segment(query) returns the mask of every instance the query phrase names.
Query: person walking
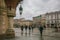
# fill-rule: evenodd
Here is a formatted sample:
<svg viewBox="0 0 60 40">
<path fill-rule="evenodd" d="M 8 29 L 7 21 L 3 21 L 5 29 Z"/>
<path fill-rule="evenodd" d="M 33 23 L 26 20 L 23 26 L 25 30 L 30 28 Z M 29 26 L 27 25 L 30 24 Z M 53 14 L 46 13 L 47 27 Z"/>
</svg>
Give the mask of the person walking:
<svg viewBox="0 0 60 40">
<path fill-rule="evenodd" d="M 29 26 L 29 36 L 31 31 L 31 26 Z"/>
<path fill-rule="evenodd" d="M 58 32 L 58 30 L 57 26 L 53 27 L 55 28 L 55 32 Z"/>
<path fill-rule="evenodd" d="M 25 26 L 25 34 L 27 34 L 27 28 L 28 28 L 26 24 Z"/>
<path fill-rule="evenodd" d="M 21 34 L 23 34 L 23 31 L 24 27 L 22 25 L 21 27 Z"/>
<path fill-rule="evenodd" d="M 41 25 L 40 24 L 39 29 L 41 35 L 42 37 L 43 31 L 43 26 Z"/>
<path fill-rule="evenodd" d="M 32 30 L 33 33 L 34 27 L 35 26 L 31 26 Z"/>
</svg>

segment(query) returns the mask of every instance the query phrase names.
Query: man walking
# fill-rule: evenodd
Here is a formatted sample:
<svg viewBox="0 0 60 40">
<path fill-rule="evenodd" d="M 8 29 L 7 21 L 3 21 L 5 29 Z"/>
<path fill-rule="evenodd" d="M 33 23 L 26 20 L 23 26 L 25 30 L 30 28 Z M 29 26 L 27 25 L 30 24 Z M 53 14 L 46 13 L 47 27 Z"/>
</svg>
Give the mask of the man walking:
<svg viewBox="0 0 60 40">
<path fill-rule="evenodd" d="M 39 29 L 41 35 L 42 37 L 43 30 L 43 26 L 41 25 L 40 24 Z"/>
<path fill-rule="evenodd" d="M 24 27 L 22 25 L 21 27 L 21 34 L 23 34 L 23 31 Z"/>
<path fill-rule="evenodd" d="M 25 34 L 27 34 L 27 30 L 28 26 L 26 24 L 25 26 Z"/>
<path fill-rule="evenodd" d="M 29 26 L 29 36 L 31 31 L 31 26 Z"/>
</svg>

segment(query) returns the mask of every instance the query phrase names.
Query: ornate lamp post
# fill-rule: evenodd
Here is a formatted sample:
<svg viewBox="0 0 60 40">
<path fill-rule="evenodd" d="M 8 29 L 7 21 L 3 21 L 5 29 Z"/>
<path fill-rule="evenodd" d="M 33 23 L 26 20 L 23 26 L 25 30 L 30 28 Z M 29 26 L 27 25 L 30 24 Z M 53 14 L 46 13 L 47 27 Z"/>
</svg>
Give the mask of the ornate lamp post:
<svg viewBox="0 0 60 40">
<path fill-rule="evenodd" d="M 20 10 L 20 15 L 22 15 L 22 11 L 23 11 L 22 5 L 20 5 L 19 12 Z"/>
</svg>

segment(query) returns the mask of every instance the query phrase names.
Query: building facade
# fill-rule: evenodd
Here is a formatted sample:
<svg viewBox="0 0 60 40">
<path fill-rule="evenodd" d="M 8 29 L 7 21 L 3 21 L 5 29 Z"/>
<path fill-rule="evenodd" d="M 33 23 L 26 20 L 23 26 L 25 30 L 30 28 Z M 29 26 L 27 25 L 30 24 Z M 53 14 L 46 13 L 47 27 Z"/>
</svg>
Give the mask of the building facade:
<svg viewBox="0 0 60 40">
<path fill-rule="evenodd" d="M 59 27 L 60 27 L 60 11 L 58 11 L 54 12 L 46 13 L 46 23 L 47 27 L 56 27 L 54 26 Z"/>
<path fill-rule="evenodd" d="M 26 20 L 23 18 L 19 19 L 13 19 L 15 20 L 14 23 L 15 24 L 17 24 L 21 26 L 25 26 L 25 25 L 29 27 L 29 26 L 33 24 L 33 21 L 31 20 Z"/>
<path fill-rule="evenodd" d="M 20 21 L 20 25 L 26 26 L 25 25 L 29 27 L 30 26 L 33 24 L 33 21 L 29 20 L 22 20 L 24 21 Z"/>
<path fill-rule="evenodd" d="M 33 18 L 33 24 L 37 25 L 36 26 L 40 25 L 40 24 L 44 26 L 45 24 L 45 14 L 42 14 L 42 15 L 34 17 Z"/>
</svg>

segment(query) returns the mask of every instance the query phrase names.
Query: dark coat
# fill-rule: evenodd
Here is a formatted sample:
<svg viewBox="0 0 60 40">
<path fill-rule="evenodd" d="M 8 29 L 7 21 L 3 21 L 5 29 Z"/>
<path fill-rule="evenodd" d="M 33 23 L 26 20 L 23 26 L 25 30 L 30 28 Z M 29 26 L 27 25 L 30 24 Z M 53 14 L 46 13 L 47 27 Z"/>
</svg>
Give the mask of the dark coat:
<svg viewBox="0 0 60 40">
<path fill-rule="evenodd" d="M 38 30 L 43 31 L 43 27 L 42 26 L 38 28 L 40 29 Z"/>
</svg>

